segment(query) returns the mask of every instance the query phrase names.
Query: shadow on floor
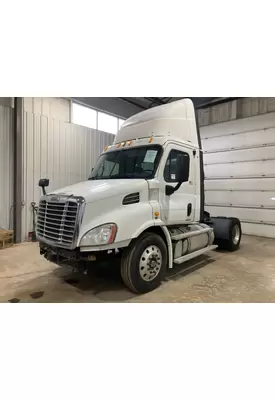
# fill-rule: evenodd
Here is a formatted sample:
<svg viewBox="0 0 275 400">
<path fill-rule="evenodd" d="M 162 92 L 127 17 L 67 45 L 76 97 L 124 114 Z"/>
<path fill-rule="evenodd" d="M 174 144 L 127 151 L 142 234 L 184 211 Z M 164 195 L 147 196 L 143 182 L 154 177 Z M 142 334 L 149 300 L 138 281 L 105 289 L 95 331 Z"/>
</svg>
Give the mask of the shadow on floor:
<svg viewBox="0 0 275 400">
<path fill-rule="evenodd" d="M 173 269 L 169 270 L 166 276 L 165 280 L 168 281 L 172 280 L 175 281 L 200 269 L 209 265 L 215 261 L 215 259 L 211 258 L 212 257 L 207 255 L 203 255 L 184 263 L 180 265 L 176 264 L 174 264 Z"/>
<path fill-rule="evenodd" d="M 56 273 L 63 284 L 69 285 L 75 287 L 79 293 L 90 293 L 97 297 L 100 301 L 117 302 L 122 302 L 138 296 L 128 290 L 125 286 L 120 275 L 120 266 L 119 262 L 111 264 L 107 263 L 100 265 L 96 263 L 86 276 L 78 272 L 72 272 L 64 266 Z M 180 265 L 174 265 L 174 268 L 168 272 L 164 281 L 177 280 L 202 268 L 214 261 L 211 257 L 205 255 Z"/>
<path fill-rule="evenodd" d="M 94 264 L 87 275 L 77 272 L 72 272 L 71 268 L 67 267 L 59 267 L 54 269 L 48 274 L 44 274 L 28 281 L 28 285 L 22 285 L 13 298 L 7 299 L 9 303 L 24 302 L 55 302 L 59 303 L 74 302 L 123 302 L 140 296 L 129 291 L 125 286 L 120 275 L 120 262 L 111 262 L 102 264 Z M 165 281 L 175 281 L 180 279 L 189 274 L 194 273 L 198 270 L 210 264 L 215 260 L 209 256 L 204 255 L 181 265 L 175 265 L 173 269 L 168 271 Z M 28 289 L 28 286 L 32 288 L 32 290 Z"/>
</svg>

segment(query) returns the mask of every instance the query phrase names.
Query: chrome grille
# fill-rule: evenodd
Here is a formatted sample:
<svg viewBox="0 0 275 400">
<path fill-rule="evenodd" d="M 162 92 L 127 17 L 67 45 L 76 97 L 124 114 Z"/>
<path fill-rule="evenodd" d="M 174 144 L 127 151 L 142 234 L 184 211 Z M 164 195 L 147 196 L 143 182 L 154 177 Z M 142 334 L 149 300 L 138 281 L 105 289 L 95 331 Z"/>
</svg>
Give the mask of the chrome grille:
<svg viewBox="0 0 275 400">
<path fill-rule="evenodd" d="M 83 211 L 83 207 L 84 199 L 80 198 L 64 197 L 59 197 L 53 196 L 53 202 L 50 196 L 44 196 L 40 201 L 38 210 L 36 231 L 38 239 L 60 247 L 69 248 L 73 248 L 75 245 Z"/>
</svg>

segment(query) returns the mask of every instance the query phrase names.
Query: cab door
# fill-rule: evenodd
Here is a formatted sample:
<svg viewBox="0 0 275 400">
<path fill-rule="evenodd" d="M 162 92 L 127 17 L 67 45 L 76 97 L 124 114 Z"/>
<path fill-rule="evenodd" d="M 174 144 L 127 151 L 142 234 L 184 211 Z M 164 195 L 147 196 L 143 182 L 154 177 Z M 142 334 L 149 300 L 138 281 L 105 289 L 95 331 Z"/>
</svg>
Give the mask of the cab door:
<svg viewBox="0 0 275 400">
<path fill-rule="evenodd" d="M 162 165 L 162 170 L 159 175 L 162 189 L 160 192 L 160 202 L 162 213 L 162 220 L 168 225 L 173 225 L 191 222 L 193 222 L 195 218 L 196 196 L 195 177 L 196 175 L 195 150 L 174 144 L 169 144 L 165 150 L 164 155 L 164 162 Z M 176 187 L 177 183 L 176 178 L 176 171 L 177 159 L 180 154 L 184 157 L 184 168 L 183 175 L 185 178 L 179 189 L 170 195 L 166 195 L 166 185 Z"/>
</svg>

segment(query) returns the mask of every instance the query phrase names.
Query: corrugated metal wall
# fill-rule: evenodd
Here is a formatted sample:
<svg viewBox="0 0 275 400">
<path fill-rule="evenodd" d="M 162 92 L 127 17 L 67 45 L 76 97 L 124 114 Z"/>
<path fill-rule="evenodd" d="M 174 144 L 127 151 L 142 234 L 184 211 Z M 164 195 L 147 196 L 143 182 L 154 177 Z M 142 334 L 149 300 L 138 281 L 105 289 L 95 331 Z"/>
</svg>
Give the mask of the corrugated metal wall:
<svg viewBox="0 0 275 400">
<path fill-rule="evenodd" d="M 204 110 L 200 110 L 199 117 L 205 154 L 206 188 L 206 201 L 210 212 L 214 215 L 234 215 L 242 219 L 245 233 L 275 237 L 275 211 L 274 202 L 275 172 L 275 158 L 273 150 L 275 150 L 275 98 L 249 98 L 223 104 Z M 37 184 L 40 177 L 50 177 L 50 190 L 86 179 L 92 166 L 105 145 L 112 143 L 113 135 L 74 125 L 69 123 L 70 103 L 66 99 L 36 98 L 26 98 L 24 102 L 24 164 L 23 169 L 24 179 L 23 238 L 27 239 L 27 234 L 32 228 L 32 217 L 30 205 L 32 201 L 38 202 L 41 194 Z M 7 229 L 11 223 L 10 219 L 13 196 L 12 109 L 5 98 L 1 98 L 0 104 L 0 226 Z"/>
<path fill-rule="evenodd" d="M 199 125 L 202 126 L 224 122 L 236 119 L 237 115 L 237 100 L 236 100 L 232 102 L 223 103 L 206 109 L 201 109 L 198 111 L 198 115 Z"/>
<path fill-rule="evenodd" d="M 109 134 L 69 123 L 55 119 L 49 116 L 40 115 L 24 111 L 24 197 L 25 205 L 23 209 L 22 234 L 23 239 L 27 239 L 28 232 L 32 230 L 32 220 L 31 201 L 38 203 L 41 196 L 41 190 L 38 186 L 38 182 L 40 178 L 46 177 L 50 179 L 50 183 L 49 190 L 60 188 L 87 179 L 90 171 L 105 146 L 113 143 L 114 135 Z"/>
<path fill-rule="evenodd" d="M 71 122 L 71 104 L 70 100 L 62 98 L 48 97 L 25 97 L 23 101 L 23 107 L 26 112 L 30 112 L 39 115 L 49 116 L 50 117 L 67 122 Z"/>
<path fill-rule="evenodd" d="M 263 98 L 258 98 L 243 98 L 230 102 L 224 103 L 204 109 L 200 109 L 198 112 L 198 117 L 200 126 L 205 126 L 229 121 L 237 119 L 260 115 L 275 112 L 275 97 Z"/>
<path fill-rule="evenodd" d="M 13 136 L 12 131 L 13 117 L 13 110 L 12 108 L 0 105 L 0 228 L 8 229 L 12 222 L 11 220 L 12 216 L 11 209 L 13 202 Z"/>
<path fill-rule="evenodd" d="M 275 238 L 275 113 L 269 113 L 208 126 L 201 127 L 201 134 L 204 153 L 205 173 L 205 187 L 206 209 L 214 216 L 235 216 L 241 220 L 244 233 Z"/>
</svg>

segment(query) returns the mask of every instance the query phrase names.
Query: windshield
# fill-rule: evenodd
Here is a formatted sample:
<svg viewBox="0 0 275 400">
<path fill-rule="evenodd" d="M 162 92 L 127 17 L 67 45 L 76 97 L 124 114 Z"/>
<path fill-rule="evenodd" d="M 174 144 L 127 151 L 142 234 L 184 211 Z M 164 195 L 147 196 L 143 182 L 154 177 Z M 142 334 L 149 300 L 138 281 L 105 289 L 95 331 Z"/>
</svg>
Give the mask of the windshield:
<svg viewBox="0 0 275 400">
<path fill-rule="evenodd" d="M 161 146 L 152 145 L 148 146 L 145 146 L 133 148 L 128 148 L 102 154 L 99 158 L 94 169 L 91 173 L 89 179 L 138 179 L 136 178 L 151 179 L 154 177 L 158 164 L 162 150 Z"/>
</svg>

